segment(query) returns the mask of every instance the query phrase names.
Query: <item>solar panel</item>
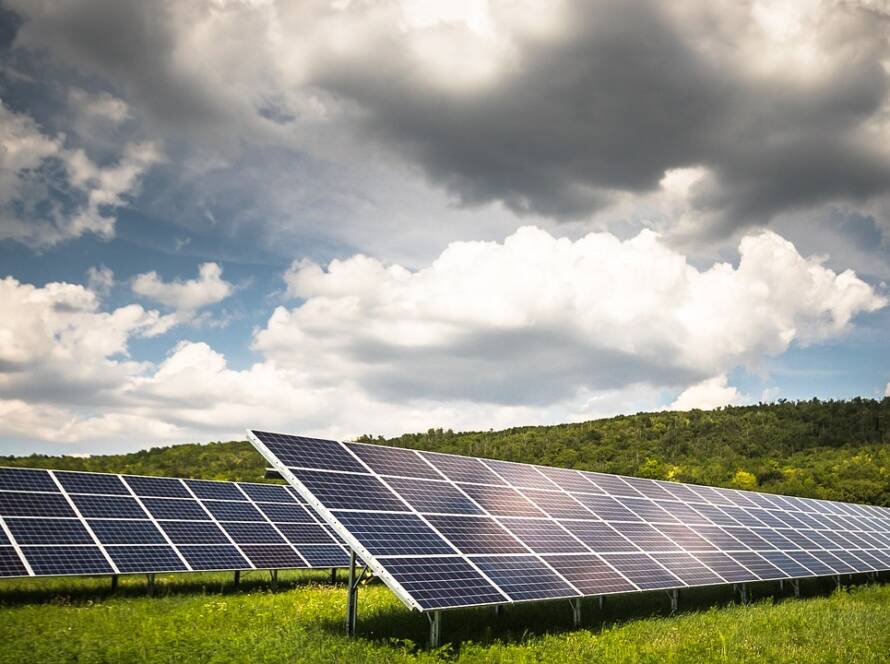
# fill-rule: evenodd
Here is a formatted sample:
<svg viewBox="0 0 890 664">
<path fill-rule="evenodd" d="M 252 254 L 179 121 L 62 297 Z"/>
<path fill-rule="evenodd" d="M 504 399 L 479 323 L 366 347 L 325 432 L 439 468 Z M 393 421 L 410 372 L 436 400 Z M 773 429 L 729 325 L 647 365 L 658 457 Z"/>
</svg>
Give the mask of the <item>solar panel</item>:
<svg viewBox="0 0 890 664">
<path fill-rule="evenodd" d="M 285 486 L 255 484 L 33 469 L 0 468 L 0 577 L 54 575 L 146 573 L 200 570 L 243 570 L 272 568 L 343 567 L 350 561 L 343 544 L 314 513 L 306 510 L 301 500 Z"/>
<path fill-rule="evenodd" d="M 251 431 L 251 440 L 307 505 L 287 507 L 291 519 L 305 527 L 277 526 L 286 539 L 297 544 L 319 532 L 302 513 L 311 508 L 410 607 L 425 610 L 625 592 L 771 580 L 890 569 L 890 520 L 887 509 L 765 494 L 356 443 L 349 443 Z M 277 511 L 266 502 L 260 510 L 271 516 Z M 300 543 L 300 552 L 309 559 L 306 546 Z"/>
</svg>

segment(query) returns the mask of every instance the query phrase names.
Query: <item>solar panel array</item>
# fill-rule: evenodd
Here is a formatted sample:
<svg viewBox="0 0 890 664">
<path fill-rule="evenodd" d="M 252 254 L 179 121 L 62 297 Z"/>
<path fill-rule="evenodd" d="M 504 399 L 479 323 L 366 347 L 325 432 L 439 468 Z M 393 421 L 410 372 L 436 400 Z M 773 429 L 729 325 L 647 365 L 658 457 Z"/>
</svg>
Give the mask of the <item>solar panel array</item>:
<svg viewBox="0 0 890 664">
<path fill-rule="evenodd" d="M 890 570 L 890 508 L 717 488 L 356 443 L 346 443 L 249 430 L 250 440 L 370 567 L 408 606 L 423 610 L 688 587 Z"/>
<path fill-rule="evenodd" d="M 17 468 L 0 468 L 0 577 L 173 572 L 330 567 L 345 567 L 349 559 L 341 541 L 289 486 Z"/>
</svg>

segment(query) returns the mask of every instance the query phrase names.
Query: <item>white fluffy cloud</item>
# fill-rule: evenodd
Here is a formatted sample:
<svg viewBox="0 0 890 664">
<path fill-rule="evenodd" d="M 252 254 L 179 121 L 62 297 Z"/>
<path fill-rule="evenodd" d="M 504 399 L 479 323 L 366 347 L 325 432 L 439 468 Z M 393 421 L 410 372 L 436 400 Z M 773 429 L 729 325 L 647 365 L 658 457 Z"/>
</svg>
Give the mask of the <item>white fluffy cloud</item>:
<svg viewBox="0 0 890 664">
<path fill-rule="evenodd" d="M 706 270 L 697 269 L 650 232 L 624 242 L 608 234 L 593 234 L 574 242 L 526 227 L 501 243 L 455 242 L 427 267 L 414 271 L 359 255 L 323 267 L 308 261 L 297 261 L 284 276 L 294 306 L 278 308 L 252 342 L 261 359 L 245 369 L 232 369 L 224 356 L 203 342 L 181 341 L 159 365 L 127 359 L 127 339 L 158 332 L 170 319 L 136 305 L 101 313 L 95 293 L 74 284 L 50 284 L 41 289 L 8 279 L 3 283 L 3 309 L 11 312 L 0 335 L 0 434 L 88 445 L 156 442 L 231 437 L 250 424 L 339 437 L 369 432 L 392 434 L 431 427 L 482 428 L 576 420 L 665 405 L 664 395 L 677 396 L 671 408 L 708 408 L 745 399 L 725 378 L 730 369 L 781 353 L 794 343 L 813 343 L 845 333 L 856 315 L 885 306 L 885 300 L 851 272 L 836 273 L 800 255 L 790 243 L 768 232 L 743 239 L 738 266 L 719 263 Z M 201 306 L 215 299 L 187 285 L 222 280 L 218 269 L 204 265 L 197 281 L 170 283 L 145 278 L 155 299 L 169 306 Z"/>
<path fill-rule="evenodd" d="M 125 204 L 127 195 L 135 191 L 143 174 L 162 158 L 156 146 L 149 142 L 127 144 L 116 162 L 99 166 L 81 149 L 67 149 L 63 138 L 45 135 L 30 116 L 12 112 L 0 101 L 0 221 L 0 240 L 11 239 L 36 248 L 45 248 L 89 233 L 104 238 L 113 237 L 116 219 L 112 211 Z M 59 173 L 55 165 L 61 165 L 64 174 Z"/>
<path fill-rule="evenodd" d="M 199 266 L 199 274 L 196 279 L 165 282 L 154 271 L 140 274 L 133 278 L 131 285 L 133 292 L 155 302 L 159 303 L 184 315 L 191 316 L 200 309 L 221 302 L 233 293 L 233 285 L 222 278 L 222 269 L 217 263 L 207 262 Z"/>
<path fill-rule="evenodd" d="M 677 410 L 684 411 L 694 409 L 708 410 L 741 402 L 743 398 L 736 388 L 728 384 L 728 378 L 724 375 L 720 375 L 698 383 L 684 390 L 668 408 L 670 410 Z"/>
<path fill-rule="evenodd" d="M 890 397 L 890 383 L 889 381 L 887 385 L 885 388 L 884 396 L 889 397 Z"/>
</svg>

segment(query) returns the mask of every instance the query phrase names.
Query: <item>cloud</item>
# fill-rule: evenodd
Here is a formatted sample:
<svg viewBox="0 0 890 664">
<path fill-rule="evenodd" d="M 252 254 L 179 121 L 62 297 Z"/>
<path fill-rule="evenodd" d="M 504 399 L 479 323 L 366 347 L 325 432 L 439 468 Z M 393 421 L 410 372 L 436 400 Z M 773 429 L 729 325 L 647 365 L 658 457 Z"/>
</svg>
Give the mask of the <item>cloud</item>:
<svg viewBox="0 0 890 664">
<path fill-rule="evenodd" d="M 736 366 L 754 366 L 796 344 L 810 344 L 844 335 L 856 316 L 886 306 L 886 301 L 850 271 L 838 273 L 800 255 L 790 243 L 767 231 L 743 239 L 738 266 L 722 263 L 698 270 L 651 231 L 625 241 L 603 232 L 573 242 L 527 226 L 501 242 L 455 242 L 427 266 L 414 271 L 359 255 L 322 266 L 308 260 L 296 261 L 284 276 L 291 307 L 279 306 L 252 338 L 258 360 L 244 369 L 231 368 L 225 356 L 202 341 L 181 341 L 159 364 L 128 359 L 128 340 L 158 333 L 179 321 L 179 314 L 220 301 L 230 289 L 216 264 L 203 264 L 195 280 L 166 282 L 151 273 L 137 277 L 138 291 L 175 311 L 165 316 L 133 304 L 103 313 L 95 293 L 75 284 L 51 284 L 40 288 L 5 279 L 0 306 L 11 314 L 0 325 L 0 393 L 0 434 L 84 445 L 119 445 L 125 431 L 129 444 L 232 437 L 251 424 L 340 437 L 369 432 L 390 434 L 433 427 L 482 428 L 581 420 L 665 405 L 664 394 L 677 395 L 672 408 L 713 407 L 743 398 L 724 378 Z M 45 417 L 60 424 L 55 428 L 29 428 Z"/>
<path fill-rule="evenodd" d="M 207 262 L 199 266 L 199 277 L 193 280 L 165 282 L 153 271 L 135 276 L 131 282 L 133 292 L 176 311 L 193 313 L 200 309 L 221 302 L 233 293 L 233 285 L 222 278 L 222 269 L 217 263 Z"/>
<path fill-rule="evenodd" d="M 116 163 L 101 166 L 92 161 L 83 149 L 67 149 L 64 144 L 64 137 L 47 137 L 30 116 L 13 112 L 0 102 L 0 140 L 4 149 L 0 153 L 0 241 L 8 238 L 40 250 L 89 233 L 107 239 L 113 236 L 116 219 L 111 211 L 126 204 L 126 195 L 134 193 L 144 172 L 161 159 L 160 153 L 152 143 L 127 144 Z"/>
<path fill-rule="evenodd" d="M 884 394 L 885 397 L 890 397 L 890 383 L 889 381 L 885 389 Z"/>
<path fill-rule="evenodd" d="M 111 269 L 103 265 L 99 267 L 92 266 L 87 271 L 87 288 L 98 296 L 103 297 L 107 296 L 111 291 L 114 285 L 114 274 Z"/>
<path fill-rule="evenodd" d="M 711 410 L 717 408 L 742 402 L 743 398 L 736 388 L 728 384 L 728 378 L 724 375 L 720 375 L 698 383 L 684 390 L 668 408 L 670 410 L 685 411 L 693 409 Z"/>
<path fill-rule="evenodd" d="M 870 3 L 793 2 L 774 0 L 752 3 L 688 1 L 663 5 L 636 0 L 458 3 L 235 3 L 169 2 L 159 11 L 134 0 L 83 0 L 65 3 L 15 0 L 11 6 L 23 19 L 15 48 L 50 52 L 56 61 L 105 81 L 125 96 L 131 111 L 163 135 L 218 148 L 231 157 L 244 145 L 282 145 L 340 162 L 357 157 L 409 164 L 465 207 L 501 203 L 518 214 L 584 220 L 630 196 L 651 194 L 669 171 L 699 168 L 704 175 L 689 191 L 682 240 L 732 236 L 736 229 L 770 222 L 778 214 L 843 202 L 865 207 L 890 191 L 888 140 L 888 15 Z"/>
</svg>

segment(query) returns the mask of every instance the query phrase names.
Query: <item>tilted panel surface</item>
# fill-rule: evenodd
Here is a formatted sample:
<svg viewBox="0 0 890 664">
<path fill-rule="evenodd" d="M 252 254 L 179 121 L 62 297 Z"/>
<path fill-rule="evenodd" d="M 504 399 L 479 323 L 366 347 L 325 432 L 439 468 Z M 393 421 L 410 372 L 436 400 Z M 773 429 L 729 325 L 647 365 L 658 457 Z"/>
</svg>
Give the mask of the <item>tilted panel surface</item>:
<svg viewBox="0 0 890 664">
<path fill-rule="evenodd" d="M 659 589 L 668 589 L 890 569 L 890 509 L 525 464 L 360 443 L 350 443 L 249 430 L 250 440 L 305 501 L 409 607 L 425 610 Z M 293 537 L 300 538 L 301 529 L 290 528 Z"/>
<path fill-rule="evenodd" d="M 290 568 L 345 567 L 349 558 L 343 544 L 301 499 L 286 486 L 21 468 L 0 468 L 0 577 L 267 569 Z"/>
</svg>

